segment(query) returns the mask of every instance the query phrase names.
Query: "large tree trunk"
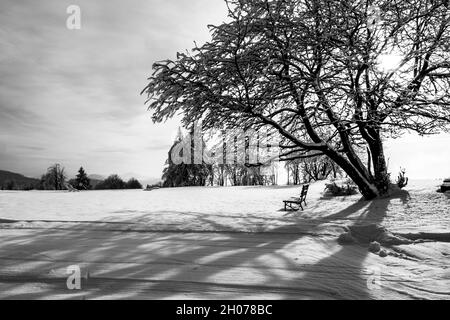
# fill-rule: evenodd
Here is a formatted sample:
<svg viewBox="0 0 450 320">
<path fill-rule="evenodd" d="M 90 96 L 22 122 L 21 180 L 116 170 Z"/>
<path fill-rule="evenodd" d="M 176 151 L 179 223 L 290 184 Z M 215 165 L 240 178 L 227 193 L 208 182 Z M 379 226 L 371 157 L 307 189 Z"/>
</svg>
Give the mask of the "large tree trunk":
<svg viewBox="0 0 450 320">
<path fill-rule="evenodd" d="M 387 166 L 381 139 L 377 139 L 377 141 L 371 144 L 370 149 L 372 154 L 372 158 L 374 170 L 374 182 L 380 194 L 384 194 L 388 191 L 389 187 L 389 176 L 387 170 Z"/>
<path fill-rule="evenodd" d="M 347 173 L 348 175 L 354 182 L 358 187 L 361 193 L 366 200 L 370 200 L 376 198 L 381 194 L 378 189 L 375 183 L 369 177 L 362 174 L 365 168 L 356 168 L 355 165 L 348 160 L 342 155 L 334 151 L 328 151 L 327 154 L 337 165 L 341 167 L 343 171 Z"/>
</svg>

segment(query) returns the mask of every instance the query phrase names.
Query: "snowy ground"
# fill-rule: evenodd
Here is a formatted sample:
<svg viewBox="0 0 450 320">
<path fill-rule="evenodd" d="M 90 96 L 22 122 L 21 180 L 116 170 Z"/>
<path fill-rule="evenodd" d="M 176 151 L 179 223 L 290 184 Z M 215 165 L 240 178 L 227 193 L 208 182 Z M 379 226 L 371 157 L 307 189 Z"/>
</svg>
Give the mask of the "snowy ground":
<svg viewBox="0 0 450 320">
<path fill-rule="evenodd" d="M 121 298 L 151 298 L 155 299 L 194 298 L 231 299 L 235 298 L 276 299 L 318 298 L 329 299 L 400 299 L 423 298 L 450 299 L 450 195 L 435 192 L 440 181 L 412 181 L 406 189 L 408 193 L 370 202 L 359 201 L 360 196 L 326 198 L 322 197 L 323 183 L 312 184 L 308 197 L 308 205 L 304 212 L 282 212 L 282 200 L 298 195 L 300 187 L 247 187 L 162 189 L 150 191 L 99 191 L 74 193 L 56 192 L 0 192 L 0 298 L 68 299 Z M 349 225 L 381 224 L 394 234 L 427 240 L 411 244 L 385 247 L 389 255 L 384 258 L 369 252 L 365 243 L 341 246 L 336 239 Z M 71 265 L 80 265 L 84 277 L 81 291 L 69 291 L 66 286 L 66 268 Z"/>
</svg>

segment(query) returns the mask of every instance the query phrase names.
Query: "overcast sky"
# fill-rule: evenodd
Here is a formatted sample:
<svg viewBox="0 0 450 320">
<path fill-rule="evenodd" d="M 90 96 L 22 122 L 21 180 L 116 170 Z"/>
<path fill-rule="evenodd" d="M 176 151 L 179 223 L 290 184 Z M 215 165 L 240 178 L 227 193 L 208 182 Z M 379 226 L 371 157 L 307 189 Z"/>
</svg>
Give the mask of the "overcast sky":
<svg viewBox="0 0 450 320">
<path fill-rule="evenodd" d="M 130 1 L 54 0 L 25 1 L 1 0 L 0 8 L 0 169 L 10 170 L 34 176 L 41 174 L 51 163 L 60 162 L 72 174 L 82 165 L 91 173 L 105 174 L 116 173 L 134 173 L 142 177 L 159 177 L 178 125 L 176 121 L 160 125 L 153 125 L 140 92 L 146 84 L 146 78 L 150 75 L 153 62 L 175 56 L 176 52 L 192 48 L 194 40 L 205 41 L 208 37 L 207 24 L 223 21 L 227 15 L 222 0 L 134 0 Z M 76 3 L 81 9 L 81 30 L 70 30 L 66 29 L 67 7 Z"/>
<path fill-rule="evenodd" d="M 154 125 L 139 93 L 145 85 L 154 61 L 174 57 L 176 52 L 191 48 L 194 40 L 202 42 L 208 39 L 207 23 L 221 23 L 227 16 L 223 0 L 69 0 L 1 0 L 0 8 L 0 170 L 9 170 L 37 177 L 51 164 L 57 162 L 63 164 L 72 176 L 81 165 L 90 173 L 106 175 L 111 173 L 132 174 L 138 177 L 159 177 L 178 126 L 176 119 L 164 124 Z M 437 177 L 450 176 L 450 137 L 448 135 L 424 139 L 411 136 L 388 143 L 388 154 L 392 171 L 397 172 L 399 166 L 405 166 L 412 177 Z M 67 7 L 76 3 L 81 9 L 81 30 L 66 29 Z"/>
</svg>

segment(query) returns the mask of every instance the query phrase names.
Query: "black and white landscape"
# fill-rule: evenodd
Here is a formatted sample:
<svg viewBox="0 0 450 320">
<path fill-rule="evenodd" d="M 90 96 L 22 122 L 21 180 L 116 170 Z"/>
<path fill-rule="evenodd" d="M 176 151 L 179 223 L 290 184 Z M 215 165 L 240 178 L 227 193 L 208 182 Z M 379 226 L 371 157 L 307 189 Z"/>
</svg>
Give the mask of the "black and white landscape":
<svg viewBox="0 0 450 320">
<path fill-rule="evenodd" d="M 103 1 L 1 0 L 0 15 L 0 299 L 429 299 L 450 300 L 450 4 L 449 0 L 347 1 L 321 0 L 164 0 Z"/>
</svg>

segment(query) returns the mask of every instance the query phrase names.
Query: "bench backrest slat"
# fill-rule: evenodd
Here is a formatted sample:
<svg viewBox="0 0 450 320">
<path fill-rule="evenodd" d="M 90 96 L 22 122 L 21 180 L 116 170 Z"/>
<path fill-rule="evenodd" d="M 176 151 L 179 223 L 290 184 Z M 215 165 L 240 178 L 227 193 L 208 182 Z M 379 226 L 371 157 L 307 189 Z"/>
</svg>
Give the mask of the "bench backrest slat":
<svg viewBox="0 0 450 320">
<path fill-rule="evenodd" d="M 309 185 L 303 185 L 301 193 L 301 198 L 306 198 L 307 193 L 309 188 Z"/>
</svg>

